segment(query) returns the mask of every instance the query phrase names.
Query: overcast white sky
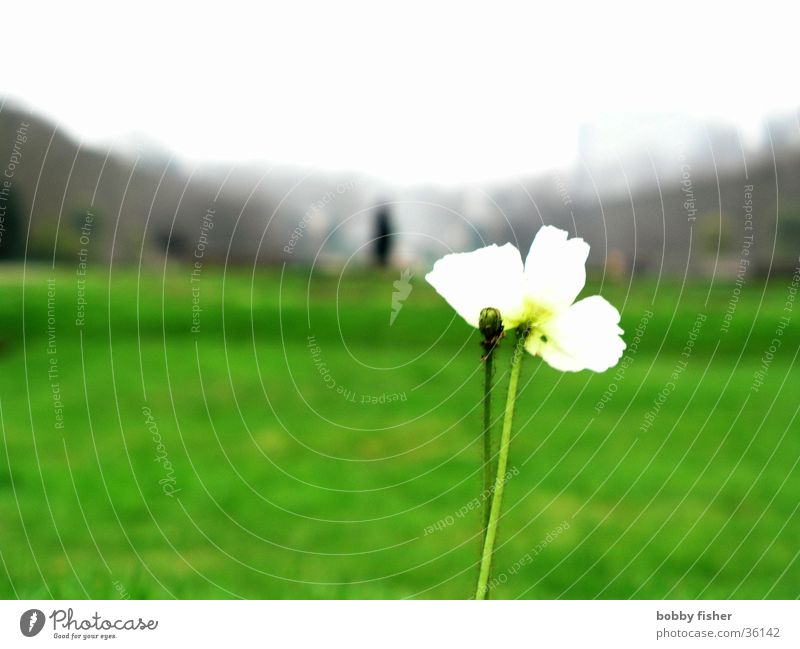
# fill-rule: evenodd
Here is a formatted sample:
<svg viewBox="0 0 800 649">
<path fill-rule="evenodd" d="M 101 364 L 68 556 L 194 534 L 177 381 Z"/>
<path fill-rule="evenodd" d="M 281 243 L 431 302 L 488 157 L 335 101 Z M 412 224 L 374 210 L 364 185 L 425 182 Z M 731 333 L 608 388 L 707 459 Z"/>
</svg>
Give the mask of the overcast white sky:
<svg viewBox="0 0 800 649">
<path fill-rule="evenodd" d="M 422 2 L 285 2 L 261 8 L 228 0 L 216 3 L 178 5 L 166 2 L 9 3 L 3 8 L 1 93 L 27 103 L 79 136 L 98 142 L 138 132 L 191 160 L 260 160 L 366 171 L 394 182 L 449 181 L 516 175 L 567 163 L 575 157 L 577 125 L 606 113 L 680 111 L 704 119 L 726 119 L 752 131 L 766 112 L 798 106 L 796 33 L 798 16 L 790 3 L 752 3 L 749 8 L 732 4 L 605 2 L 584 3 Z"/>
</svg>

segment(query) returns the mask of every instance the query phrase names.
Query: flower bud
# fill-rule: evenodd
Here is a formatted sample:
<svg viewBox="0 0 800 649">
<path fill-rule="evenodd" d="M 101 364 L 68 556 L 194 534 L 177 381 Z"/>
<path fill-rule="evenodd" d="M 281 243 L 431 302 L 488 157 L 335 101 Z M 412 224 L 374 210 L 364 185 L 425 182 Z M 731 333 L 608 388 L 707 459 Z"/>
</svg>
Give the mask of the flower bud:
<svg viewBox="0 0 800 649">
<path fill-rule="evenodd" d="M 494 340 L 498 338 L 503 331 L 503 327 L 501 315 L 498 309 L 492 307 L 488 307 L 481 310 L 479 321 L 479 329 L 486 340 Z"/>
</svg>

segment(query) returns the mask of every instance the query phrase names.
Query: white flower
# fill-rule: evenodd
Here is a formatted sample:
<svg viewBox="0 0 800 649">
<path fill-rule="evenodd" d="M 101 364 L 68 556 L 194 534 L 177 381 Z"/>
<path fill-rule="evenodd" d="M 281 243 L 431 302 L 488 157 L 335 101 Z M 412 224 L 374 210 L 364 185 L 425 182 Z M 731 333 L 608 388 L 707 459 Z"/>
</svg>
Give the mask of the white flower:
<svg viewBox="0 0 800 649">
<path fill-rule="evenodd" d="M 621 336 L 619 311 L 602 297 L 594 296 L 575 302 L 586 281 L 585 265 L 590 246 L 580 238 L 568 239 L 568 233 L 552 226 L 543 226 L 532 243 L 524 268 L 519 250 L 509 242 L 502 246 L 492 245 L 467 253 L 449 254 L 437 261 L 426 279 L 469 324 L 477 328 L 481 310 L 486 307 L 494 307 L 500 311 L 505 329 L 512 329 L 529 322 L 531 329 L 526 342 L 527 352 L 541 356 L 550 366 L 562 371 L 577 371 L 585 369 L 602 372 L 617 364 L 626 346 Z"/>
</svg>

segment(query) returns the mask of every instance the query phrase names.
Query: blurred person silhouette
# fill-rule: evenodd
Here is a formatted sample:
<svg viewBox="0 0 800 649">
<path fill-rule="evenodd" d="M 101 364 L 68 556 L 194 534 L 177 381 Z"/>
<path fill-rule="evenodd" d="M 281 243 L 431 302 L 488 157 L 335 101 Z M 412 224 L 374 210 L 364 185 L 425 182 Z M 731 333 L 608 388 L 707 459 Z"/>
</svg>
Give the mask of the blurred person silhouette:
<svg viewBox="0 0 800 649">
<path fill-rule="evenodd" d="M 393 242 L 393 233 L 391 219 L 391 213 L 388 205 L 384 204 L 379 207 L 375 214 L 374 235 L 374 252 L 375 262 L 378 267 L 385 268 L 388 266 Z"/>
</svg>

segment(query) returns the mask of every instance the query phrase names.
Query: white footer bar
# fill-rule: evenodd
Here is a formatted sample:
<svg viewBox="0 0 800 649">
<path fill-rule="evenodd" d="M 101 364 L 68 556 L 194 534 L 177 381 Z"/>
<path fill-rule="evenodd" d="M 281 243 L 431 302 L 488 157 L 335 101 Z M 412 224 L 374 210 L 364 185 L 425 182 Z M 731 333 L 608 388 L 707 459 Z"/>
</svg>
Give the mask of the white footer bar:
<svg viewBox="0 0 800 649">
<path fill-rule="evenodd" d="M 483 602 L 431 601 L 82 601 L 0 601 L 0 647 L 75 646 L 148 647 L 223 646 L 388 648 L 399 647 L 521 647 L 572 646 L 601 647 L 739 646 L 746 647 L 800 647 L 800 604 L 795 601 L 498 601 Z"/>
</svg>

